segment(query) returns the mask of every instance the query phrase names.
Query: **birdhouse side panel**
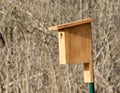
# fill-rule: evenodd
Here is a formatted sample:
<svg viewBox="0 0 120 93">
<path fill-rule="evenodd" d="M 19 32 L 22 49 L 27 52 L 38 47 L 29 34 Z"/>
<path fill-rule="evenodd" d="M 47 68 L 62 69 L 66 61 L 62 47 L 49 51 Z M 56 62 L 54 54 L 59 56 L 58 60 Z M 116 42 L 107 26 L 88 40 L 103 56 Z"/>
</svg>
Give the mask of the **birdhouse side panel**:
<svg viewBox="0 0 120 93">
<path fill-rule="evenodd" d="M 91 61 L 92 53 L 91 37 L 91 27 L 90 23 L 86 23 L 88 24 L 82 24 L 82 25 L 69 28 L 66 28 L 65 31 L 65 42 L 66 54 L 66 58 L 67 64 L 83 63 L 89 63 Z"/>
</svg>

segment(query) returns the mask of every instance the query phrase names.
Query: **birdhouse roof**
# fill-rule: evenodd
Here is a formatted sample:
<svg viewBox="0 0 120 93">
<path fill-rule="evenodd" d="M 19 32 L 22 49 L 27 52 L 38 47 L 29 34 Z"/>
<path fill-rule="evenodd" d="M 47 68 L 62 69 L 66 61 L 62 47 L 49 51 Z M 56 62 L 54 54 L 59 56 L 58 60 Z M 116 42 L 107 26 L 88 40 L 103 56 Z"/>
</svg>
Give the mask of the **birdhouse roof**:
<svg viewBox="0 0 120 93">
<path fill-rule="evenodd" d="M 52 30 L 58 30 L 66 28 L 75 26 L 84 24 L 89 23 L 94 21 L 94 19 L 92 18 L 88 18 L 86 19 L 80 20 L 67 23 L 55 26 L 50 27 L 47 29 Z"/>
</svg>

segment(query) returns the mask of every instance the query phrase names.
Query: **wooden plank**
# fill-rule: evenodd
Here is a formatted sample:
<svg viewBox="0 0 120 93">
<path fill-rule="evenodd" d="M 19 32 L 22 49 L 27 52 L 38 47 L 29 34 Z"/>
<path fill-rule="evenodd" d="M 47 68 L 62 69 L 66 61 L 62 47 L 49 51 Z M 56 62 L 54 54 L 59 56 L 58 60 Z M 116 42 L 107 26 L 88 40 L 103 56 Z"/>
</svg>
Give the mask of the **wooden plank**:
<svg viewBox="0 0 120 93">
<path fill-rule="evenodd" d="M 93 67 L 92 62 L 88 63 L 84 63 L 84 82 L 89 83 L 93 83 L 94 82 L 94 78 L 93 75 L 94 77 L 93 71 Z"/>
<path fill-rule="evenodd" d="M 59 45 L 60 59 L 60 63 L 68 64 L 83 63 L 88 63 L 90 62 L 92 53 L 91 52 L 91 24 L 89 23 L 85 24 L 83 24 L 79 26 L 71 27 L 73 28 L 68 28 L 60 30 L 59 31 Z M 63 38 L 60 38 L 60 33 L 62 32 L 63 34 Z"/>
<path fill-rule="evenodd" d="M 66 29 L 66 39 L 65 37 L 66 41 L 66 54 L 67 62 L 68 64 L 83 63 L 88 63 L 90 59 L 91 51 L 90 52 L 91 48 L 91 34 L 90 27 L 90 23 L 86 24 L 85 24 L 78 26 L 74 26 L 76 27 Z"/>
<path fill-rule="evenodd" d="M 94 81 L 93 67 L 93 59 L 92 46 L 92 32 L 91 34 L 91 38 L 90 36 L 91 39 L 90 44 L 91 42 L 89 52 L 89 63 L 85 63 L 83 64 L 84 66 L 84 82 L 89 83 L 93 83 Z M 91 30 L 91 26 L 88 28 Z M 90 32 L 91 32 L 92 31 L 90 31 Z"/>
<path fill-rule="evenodd" d="M 58 30 L 66 28 L 75 26 L 83 24 L 92 22 L 93 21 L 95 20 L 92 18 L 89 18 L 81 20 L 68 23 L 55 26 L 47 28 L 50 30 Z"/>
<path fill-rule="evenodd" d="M 59 56 L 60 64 L 66 64 L 66 53 L 65 42 L 66 44 L 65 39 L 65 32 L 64 31 L 60 31 L 58 34 L 59 44 Z"/>
</svg>

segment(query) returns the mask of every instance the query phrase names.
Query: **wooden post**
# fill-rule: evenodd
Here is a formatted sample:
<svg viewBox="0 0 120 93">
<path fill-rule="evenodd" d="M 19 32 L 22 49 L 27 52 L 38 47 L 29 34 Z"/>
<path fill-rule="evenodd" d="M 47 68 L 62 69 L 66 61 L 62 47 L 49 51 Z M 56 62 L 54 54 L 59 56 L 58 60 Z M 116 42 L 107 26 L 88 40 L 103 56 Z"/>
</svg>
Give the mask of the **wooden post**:
<svg viewBox="0 0 120 93">
<path fill-rule="evenodd" d="M 49 27 L 49 30 L 58 30 L 59 46 L 60 65 L 61 64 L 74 64 L 83 63 L 84 67 L 84 80 L 86 83 L 90 83 L 94 82 L 93 76 L 92 57 L 92 38 L 91 27 L 91 23 L 93 20 L 92 18 L 88 18 L 88 19 L 81 20 L 68 23 L 64 24 L 51 27 Z"/>
</svg>

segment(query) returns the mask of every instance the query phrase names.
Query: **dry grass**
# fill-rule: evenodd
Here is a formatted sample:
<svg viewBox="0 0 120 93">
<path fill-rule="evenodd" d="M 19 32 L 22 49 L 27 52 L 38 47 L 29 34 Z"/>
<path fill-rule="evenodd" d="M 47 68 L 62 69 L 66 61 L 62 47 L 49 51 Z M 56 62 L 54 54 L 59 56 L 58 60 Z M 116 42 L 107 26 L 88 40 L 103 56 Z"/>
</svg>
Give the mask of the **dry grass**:
<svg viewBox="0 0 120 93">
<path fill-rule="evenodd" d="M 120 41 L 119 43 L 120 37 L 120 1 L 118 0 L 75 0 L 77 1 L 71 0 L 0 0 L 0 54 L 1 52 L 0 61 L 0 93 L 87 93 L 87 84 L 84 84 L 83 79 L 82 65 L 59 65 L 58 56 L 58 46 L 57 33 L 48 31 L 48 26 L 59 24 L 89 17 L 95 18 L 96 20 L 93 24 L 93 43 L 94 61 L 95 83 L 96 93 L 120 93 L 120 81 L 119 83 L 120 77 Z"/>
</svg>

